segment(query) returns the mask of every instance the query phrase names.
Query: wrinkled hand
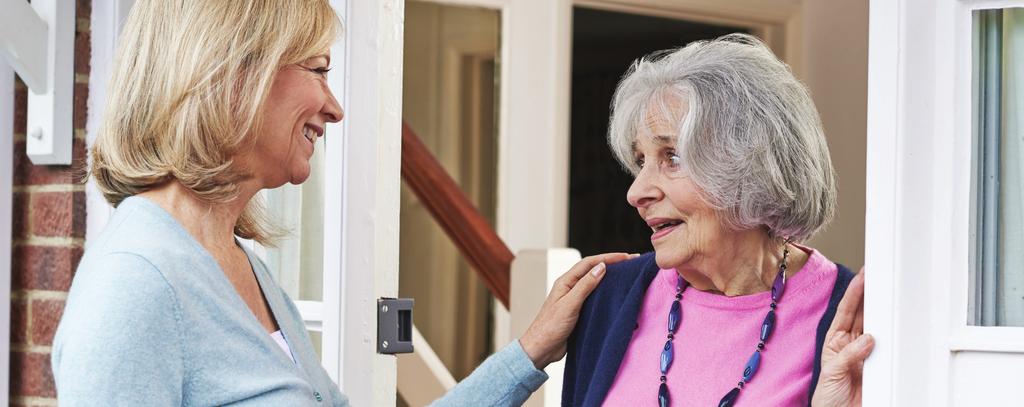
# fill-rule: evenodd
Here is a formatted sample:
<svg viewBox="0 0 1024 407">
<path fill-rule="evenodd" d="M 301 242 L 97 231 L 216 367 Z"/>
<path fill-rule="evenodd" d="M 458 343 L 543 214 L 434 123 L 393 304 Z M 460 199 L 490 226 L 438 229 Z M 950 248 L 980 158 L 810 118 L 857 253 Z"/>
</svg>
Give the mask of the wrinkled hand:
<svg viewBox="0 0 1024 407">
<path fill-rule="evenodd" d="M 576 324 L 583 302 L 596 287 L 605 274 L 606 265 L 628 259 L 636 256 L 623 253 L 609 253 L 584 258 L 556 280 L 549 294 L 537 315 L 527 330 L 519 340 L 522 347 L 537 369 L 541 370 L 551 363 L 559 360 L 567 353 L 567 340 Z"/>
<path fill-rule="evenodd" d="M 826 336 L 821 356 L 821 371 L 811 405 L 816 407 L 851 406 L 862 406 L 862 377 L 864 360 L 870 355 L 874 345 L 873 336 L 863 333 L 864 268 L 852 280 L 838 308 L 836 315 Z"/>
</svg>

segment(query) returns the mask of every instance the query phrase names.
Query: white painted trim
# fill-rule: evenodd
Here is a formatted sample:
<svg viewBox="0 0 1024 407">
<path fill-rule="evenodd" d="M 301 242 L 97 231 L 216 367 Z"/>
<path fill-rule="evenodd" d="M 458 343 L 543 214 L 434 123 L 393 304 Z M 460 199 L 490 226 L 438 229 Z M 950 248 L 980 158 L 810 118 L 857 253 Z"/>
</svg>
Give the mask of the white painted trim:
<svg viewBox="0 0 1024 407">
<path fill-rule="evenodd" d="M 317 301 L 300 301 L 296 300 L 294 302 L 308 330 L 323 332 L 324 309 L 323 302 Z"/>
<path fill-rule="evenodd" d="M 517 252 L 511 267 L 510 297 L 511 315 L 510 330 L 513 338 L 519 338 L 535 319 L 555 282 L 559 278 L 581 259 L 581 255 L 576 249 L 566 248 L 554 248 L 550 249 L 534 249 Z M 561 405 L 561 396 L 565 361 L 563 360 L 551 364 L 544 369 L 550 378 L 526 401 L 523 406 L 534 407 L 549 406 L 553 407 Z"/>
<path fill-rule="evenodd" d="M 325 142 L 329 162 L 336 161 L 341 166 L 328 167 L 325 179 L 325 207 L 341 209 L 325 211 L 325 231 L 324 328 L 324 364 L 354 405 L 375 406 L 396 404 L 396 361 L 394 356 L 376 354 L 376 298 L 397 296 L 398 278 L 402 76 L 404 0 L 332 0 L 331 3 L 347 23 L 344 40 L 332 48 L 336 66 L 341 67 L 341 75 L 331 75 L 329 85 L 347 110 L 345 120 L 340 124 L 328 124 Z"/>
<path fill-rule="evenodd" d="M 636 2 L 625 3 L 612 0 L 575 0 L 575 6 L 618 12 L 712 24 L 744 27 L 754 30 L 764 30 L 770 26 L 784 24 L 788 19 L 773 15 L 779 12 L 776 8 L 771 8 L 773 16 L 766 18 L 752 18 L 751 16 L 761 16 L 756 10 L 748 11 L 742 14 L 726 13 L 715 13 L 715 6 L 711 5 L 711 9 L 701 9 L 698 5 L 689 4 L 685 1 L 657 6 L 640 4 Z"/>
<path fill-rule="evenodd" d="M 971 12 L 975 9 L 1024 5 L 1024 1 L 983 1 L 873 0 L 870 6 L 866 243 L 867 288 L 865 302 L 865 329 L 876 337 L 876 349 L 864 367 L 863 405 L 909 405 L 950 406 L 964 401 L 953 396 L 972 385 L 965 380 L 986 381 L 976 370 L 966 376 L 955 367 L 977 369 L 977 365 L 955 363 L 958 357 L 988 354 L 984 363 L 998 363 L 1001 357 L 1010 362 L 1024 352 L 1024 328 L 967 326 L 972 182 Z M 998 388 L 995 392 L 988 391 L 978 405 L 1020 400 L 1012 388 Z M 993 366 L 994 372 L 1009 368 Z"/>
<path fill-rule="evenodd" d="M 107 87 L 110 77 L 116 50 L 117 41 L 125 20 L 135 0 L 113 0 L 109 1 L 98 1 L 93 4 L 90 24 L 91 48 L 89 86 L 89 93 L 87 102 L 86 147 L 90 149 L 96 140 L 98 128 L 105 108 Z M 86 247 L 103 229 L 114 210 L 97 188 L 94 180 L 90 178 L 86 186 Z"/>
<path fill-rule="evenodd" d="M 1024 354 L 1024 328 L 1018 327 L 988 327 L 966 326 L 961 328 L 954 335 L 949 345 L 949 350 L 953 352 L 962 352 L 969 351 L 1011 353 Z"/>
<path fill-rule="evenodd" d="M 731 24 L 754 21 L 778 24 L 783 23 L 795 12 L 800 8 L 800 0 L 733 0 L 729 1 L 711 0 L 576 0 L 576 5 L 598 5 L 602 7 L 613 7 L 623 10 L 631 9 L 644 13 L 660 13 L 664 12 L 681 13 L 699 18 L 716 19 L 721 23 Z M 684 19 L 690 20 L 691 16 Z"/>
<path fill-rule="evenodd" d="M 48 65 L 48 25 L 33 6 L 29 3 L 17 0 L 0 0 L 3 5 L 4 12 L 0 17 L 0 38 L 5 39 L 0 45 L 0 55 L 6 57 L 8 63 L 34 92 L 42 93 L 47 89 L 50 78 L 46 73 Z"/>
<path fill-rule="evenodd" d="M 341 123 L 326 125 L 324 146 L 326 158 L 324 180 L 324 224 L 323 303 L 323 316 L 326 320 L 322 327 L 322 337 L 321 362 L 331 378 L 344 390 L 342 365 L 346 349 L 344 339 L 345 332 L 344 307 L 342 299 L 345 277 L 343 272 L 346 255 L 346 247 L 344 243 L 346 178 L 341 162 L 347 149 L 346 139 L 350 120 L 346 117 Z M 348 65 L 350 58 L 348 50 L 352 35 L 347 33 L 331 49 L 334 74 L 328 76 L 328 84 L 343 108 L 347 108 L 350 101 L 348 92 L 351 75 Z M 331 0 L 331 4 L 345 25 L 345 31 L 350 33 L 348 0 Z"/>
<path fill-rule="evenodd" d="M 46 24 L 46 64 L 43 73 L 46 79 L 44 85 L 31 87 L 28 95 L 26 153 L 34 164 L 71 164 L 73 133 L 72 116 L 74 81 L 74 35 L 76 26 L 75 15 L 75 3 L 61 0 L 36 0 L 31 5 Z"/>
<path fill-rule="evenodd" d="M 1017 7 L 1024 7 L 1024 4 L 1019 0 L 959 0 L 958 2 L 961 7 L 972 10 L 999 9 Z M 944 0 L 948 2 L 952 0 Z"/>
<path fill-rule="evenodd" d="M 0 164 L 0 190 L 0 405 L 8 405 L 10 364 L 11 295 L 11 284 L 12 272 L 11 267 L 13 204 L 13 153 L 14 71 L 4 62 L 0 60 Z"/>
<path fill-rule="evenodd" d="M 562 247 L 567 242 L 569 116 L 571 23 L 571 0 L 524 0 L 510 3 L 502 11 L 501 76 L 499 132 L 498 196 L 496 230 L 513 252 L 527 248 Z"/>
<path fill-rule="evenodd" d="M 869 277 L 865 279 L 865 330 L 876 337 L 876 345 L 872 355 L 865 363 L 863 390 L 864 405 L 883 406 L 892 405 L 892 366 L 895 358 L 892 341 L 895 319 L 891 311 L 894 307 L 896 286 L 895 275 L 896 213 L 897 167 L 897 137 L 900 120 L 898 116 L 900 51 L 900 2 L 887 0 L 872 0 L 869 9 L 869 30 L 868 99 L 866 200 L 871 203 L 866 210 L 865 269 Z"/>
<path fill-rule="evenodd" d="M 502 9 L 510 4 L 511 0 L 421 0 L 431 3 L 453 6 L 474 7 L 493 9 Z"/>
</svg>

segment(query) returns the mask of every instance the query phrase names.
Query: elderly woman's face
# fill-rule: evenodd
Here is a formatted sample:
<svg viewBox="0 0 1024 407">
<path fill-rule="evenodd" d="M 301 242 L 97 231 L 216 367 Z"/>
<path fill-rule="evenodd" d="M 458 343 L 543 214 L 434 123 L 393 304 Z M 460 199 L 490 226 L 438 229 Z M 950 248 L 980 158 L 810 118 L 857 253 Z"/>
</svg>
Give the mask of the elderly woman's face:
<svg viewBox="0 0 1024 407">
<path fill-rule="evenodd" d="M 327 85 L 326 77 L 329 66 L 329 54 L 311 58 L 297 64 L 283 67 L 277 74 L 267 99 L 264 111 L 262 133 L 257 137 L 255 147 L 247 161 L 251 170 L 266 188 L 274 188 L 287 182 L 299 184 L 305 181 L 310 173 L 309 161 L 313 154 L 317 139 L 323 136 L 327 122 L 339 122 L 343 117 L 343 111 Z"/>
<path fill-rule="evenodd" d="M 702 199 L 699 189 L 680 168 L 679 158 L 676 154 L 677 138 L 677 120 L 666 119 L 662 114 L 649 114 L 647 120 L 649 134 L 638 135 L 634 147 L 634 155 L 636 162 L 641 168 L 627 194 L 627 200 L 639 213 L 652 230 L 651 241 L 656 253 L 657 264 L 663 268 L 675 268 L 712 253 L 729 233 L 718 212 Z M 685 104 L 679 108 L 686 110 Z"/>
</svg>

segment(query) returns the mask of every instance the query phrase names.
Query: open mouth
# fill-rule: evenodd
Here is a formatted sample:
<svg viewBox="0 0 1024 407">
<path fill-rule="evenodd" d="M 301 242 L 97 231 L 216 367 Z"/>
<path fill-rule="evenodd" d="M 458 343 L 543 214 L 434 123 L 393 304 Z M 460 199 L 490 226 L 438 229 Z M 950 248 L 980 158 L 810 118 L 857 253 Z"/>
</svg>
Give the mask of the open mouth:
<svg viewBox="0 0 1024 407">
<path fill-rule="evenodd" d="M 310 142 L 311 146 L 315 144 L 316 139 L 323 136 L 323 129 L 317 126 L 310 124 L 305 124 L 302 129 L 302 135 L 306 140 Z"/>
<path fill-rule="evenodd" d="M 652 241 L 660 238 L 670 233 L 678 226 L 686 222 L 677 219 L 656 218 L 652 219 L 648 219 L 647 222 L 648 226 L 652 229 L 653 233 L 651 237 Z"/>
<path fill-rule="evenodd" d="M 678 220 L 672 220 L 661 223 L 652 226 L 652 229 L 655 233 L 678 225 L 684 223 Z"/>
</svg>

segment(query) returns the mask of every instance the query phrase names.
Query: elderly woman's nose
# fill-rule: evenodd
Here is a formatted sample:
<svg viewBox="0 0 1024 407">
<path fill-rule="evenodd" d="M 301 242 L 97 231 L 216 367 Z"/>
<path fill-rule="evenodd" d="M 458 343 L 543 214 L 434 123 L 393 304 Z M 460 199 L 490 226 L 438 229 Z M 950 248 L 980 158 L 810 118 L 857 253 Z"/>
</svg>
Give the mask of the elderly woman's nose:
<svg viewBox="0 0 1024 407">
<path fill-rule="evenodd" d="M 642 169 L 637 175 L 630 187 L 627 193 L 627 200 L 630 205 L 638 208 L 647 206 L 661 198 L 661 192 L 652 181 L 648 172 Z"/>
<path fill-rule="evenodd" d="M 325 120 L 332 123 L 341 121 L 344 117 L 344 111 L 332 93 L 328 89 L 327 94 L 327 101 L 322 109 L 322 112 L 325 116 Z"/>
</svg>

